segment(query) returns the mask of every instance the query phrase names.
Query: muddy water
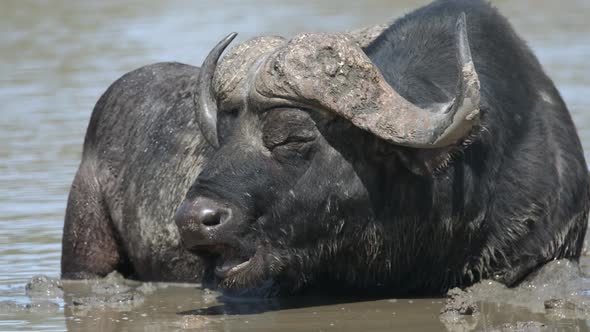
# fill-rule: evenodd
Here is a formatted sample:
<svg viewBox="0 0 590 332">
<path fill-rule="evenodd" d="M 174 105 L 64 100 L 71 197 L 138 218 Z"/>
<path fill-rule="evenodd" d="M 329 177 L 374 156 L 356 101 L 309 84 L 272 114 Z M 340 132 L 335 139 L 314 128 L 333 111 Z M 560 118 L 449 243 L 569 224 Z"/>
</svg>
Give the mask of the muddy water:
<svg viewBox="0 0 590 332">
<path fill-rule="evenodd" d="M 83 330 L 87 329 L 145 331 L 193 329 L 204 330 L 314 330 L 318 331 L 405 330 L 437 331 L 447 329 L 455 331 L 482 330 L 589 330 L 590 292 L 590 259 L 582 258 L 581 271 L 563 262 L 553 264 L 516 290 L 508 290 L 497 284 L 484 283 L 475 287 L 467 296 L 478 303 L 479 313 L 471 317 L 441 316 L 442 299 L 413 299 L 295 298 L 280 300 L 253 301 L 219 298 L 218 294 L 202 292 L 192 285 L 140 285 L 112 276 L 100 282 L 58 284 L 38 279 L 27 289 L 26 285 L 35 274 L 58 278 L 62 222 L 68 189 L 79 161 L 83 136 L 94 103 L 107 86 L 122 74 L 139 66 L 159 61 L 177 61 L 198 65 L 212 45 L 228 31 L 239 31 L 241 40 L 260 34 L 292 35 L 299 31 L 340 31 L 387 21 L 427 1 L 372 0 L 291 1 L 287 0 L 165 1 L 41 1 L 5 0 L 0 3 L 0 330 Z M 590 56 L 590 2 L 586 0 L 553 1 L 549 0 L 496 0 L 495 4 L 506 14 L 535 51 L 567 101 L 588 154 L 590 150 L 590 65 L 587 60 Z"/>
</svg>

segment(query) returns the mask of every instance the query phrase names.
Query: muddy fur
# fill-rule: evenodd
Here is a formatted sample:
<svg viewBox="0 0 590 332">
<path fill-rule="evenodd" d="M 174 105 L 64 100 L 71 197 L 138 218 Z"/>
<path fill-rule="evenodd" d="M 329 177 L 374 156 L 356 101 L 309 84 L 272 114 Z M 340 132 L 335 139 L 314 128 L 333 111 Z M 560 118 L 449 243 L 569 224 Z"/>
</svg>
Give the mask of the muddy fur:
<svg viewBox="0 0 590 332">
<path fill-rule="evenodd" d="M 531 51 L 493 7 L 480 0 L 439 0 L 396 21 L 363 50 L 392 87 L 405 98 L 421 107 L 449 101 L 455 94 L 459 73 L 454 32 L 458 16 L 465 12 L 471 51 L 481 86 L 481 125 L 454 146 L 433 150 L 413 149 L 389 144 L 333 114 L 317 109 L 265 108 L 221 103 L 218 117 L 219 149 L 208 148 L 195 125 L 193 94 L 198 68 L 177 64 L 153 65 L 129 74 L 111 87 L 97 104 L 87 133 L 82 164 L 71 191 L 65 225 L 62 270 L 64 278 L 105 274 L 114 269 L 143 280 L 199 280 L 232 294 L 279 295 L 315 290 L 382 295 L 439 295 L 454 287 L 463 287 L 488 277 L 511 286 L 548 261 L 558 258 L 579 259 L 588 216 L 588 172 L 579 140 L 565 103 Z M 207 241 L 191 241 L 199 220 L 189 207 L 201 197 L 215 200 L 231 211 L 231 217 L 206 234 Z M 251 260 L 246 269 L 225 278 L 214 277 L 213 269 L 231 256 Z M 174 218 L 174 212 L 185 194 L 184 205 Z"/>
<path fill-rule="evenodd" d="M 162 63 L 141 68 L 124 76 L 112 85 L 99 100 L 93 112 L 85 139 L 82 161 L 70 192 L 64 227 L 62 259 L 62 277 L 68 279 L 80 279 L 104 276 L 117 269 L 127 276 L 143 280 L 184 281 L 199 281 L 202 275 L 201 259 L 183 249 L 172 217 L 178 204 L 199 172 L 200 161 L 208 148 L 204 143 L 194 119 L 194 90 L 199 68 L 176 63 Z"/>
</svg>

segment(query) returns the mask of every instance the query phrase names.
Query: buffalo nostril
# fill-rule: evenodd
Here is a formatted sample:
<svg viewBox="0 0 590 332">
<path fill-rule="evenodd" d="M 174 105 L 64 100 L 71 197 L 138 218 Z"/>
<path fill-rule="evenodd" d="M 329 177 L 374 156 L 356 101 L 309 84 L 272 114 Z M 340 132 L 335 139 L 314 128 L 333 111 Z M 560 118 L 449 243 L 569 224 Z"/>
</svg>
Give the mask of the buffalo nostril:
<svg viewBox="0 0 590 332">
<path fill-rule="evenodd" d="M 203 225 L 208 226 L 217 226 L 217 225 L 221 224 L 224 215 L 223 211 L 222 211 L 218 209 L 205 208 L 203 209 L 199 210 L 197 218 Z"/>
<path fill-rule="evenodd" d="M 224 233 L 223 225 L 232 219 L 232 209 L 224 203 L 207 197 L 197 197 L 197 198 L 183 202 L 176 212 L 175 219 L 183 244 L 187 248 L 193 248 L 218 244 Z"/>
</svg>

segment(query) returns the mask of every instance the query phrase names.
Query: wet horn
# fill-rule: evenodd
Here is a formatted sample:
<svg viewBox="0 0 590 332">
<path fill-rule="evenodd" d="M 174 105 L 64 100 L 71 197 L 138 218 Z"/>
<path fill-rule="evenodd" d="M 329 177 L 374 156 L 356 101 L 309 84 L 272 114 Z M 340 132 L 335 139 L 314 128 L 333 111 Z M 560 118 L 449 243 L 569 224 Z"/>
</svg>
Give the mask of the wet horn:
<svg viewBox="0 0 590 332">
<path fill-rule="evenodd" d="M 217 103 L 215 98 L 215 94 L 212 88 L 212 82 L 219 58 L 224 51 L 237 35 L 234 31 L 220 41 L 210 52 L 205 59 L 202 65 L 198 78 L 197 111 L 197 121 L 201 131 L 206 140 L 214 147 L 219 147 L 217 131 Z"/>
</svg>

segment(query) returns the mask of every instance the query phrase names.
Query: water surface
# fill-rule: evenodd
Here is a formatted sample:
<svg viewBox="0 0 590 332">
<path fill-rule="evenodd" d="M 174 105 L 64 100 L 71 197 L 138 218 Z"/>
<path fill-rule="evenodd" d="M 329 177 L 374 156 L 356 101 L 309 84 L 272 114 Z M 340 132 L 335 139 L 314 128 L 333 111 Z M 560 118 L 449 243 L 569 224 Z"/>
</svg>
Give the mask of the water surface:
<svg viewBox="0 0 590 332">
<path fill-rule="evenodd" d="M 355 299 L 292 299 L 282 302 L 247 303 L 221 302 L 214 295 L 181 285 L 155 286 L 144 292 L 135 290 L 138 299 L 118 307 L 111 304 L 84 312 L 84 307 L 65 305 L 71 297 L 93 293 L 92 285 L 65 285 L 66 296 L 51 294 L 40 300 L 26 295 L 25 284 L 33 275 L 42 274 L 58 278 L 62 226 L 67 194 L 80 158 L 82 142 L 93 105 L 109 84 L 126 72 L 146 64 L 162 61 L 176 61 L 198 65 L 218 39 L 231 31 L 239 32 L 238 42 L 255 35 L 274 34 L 289 36 L 302 31 L 341 31 L 385 22 L 429 1 L 374 0 L 364 1 L 349 0 L 299 1 L 275 0 L 179 1 L 36 1 L 9 0 L 0 2 L 0 302 L 0 330 L 81 330 L 92 327 L 108 330 L 161 330 L 190 328 L 227 331 L 249 329 L 316 330 L 357 331 L 363 328 L 385 329 L 456 330 L 500 330 L 504 324 L 532 321 L 541 322 L 549 329 L 565 327 L 588 331 L 582 303 L 574 312 L 552 314 L 541 308 L 503 301 L 503 305 L 482 306 L 482 313 L 477 318 L 449 323 L 439 317 L 441 299 L 359 301 Z M 586 0 L 553 1 L 549 0 L 494 1 L 533 49 L 560 90 L 571 111 L 588 156 L 590 144 L 590 63 L 590 2 Z M 530 296 L 530 289 L 557 287 L 566 273 L 558 269 L 546 283 L 511 293 L 507 297 Z M 579 277 L 562 291 L 571 293 L 584 303 L 585 280 Z M 137 286 L 116 279 L 112 284 L 120 294 L 127 294 Z M 583 258 L 583 275 L 590 275 L 588 260 Z M 202 313 L 194 310 L 213 308 Z M 44 302 L 57 303 L 57 307 Z"/>
</svg>

